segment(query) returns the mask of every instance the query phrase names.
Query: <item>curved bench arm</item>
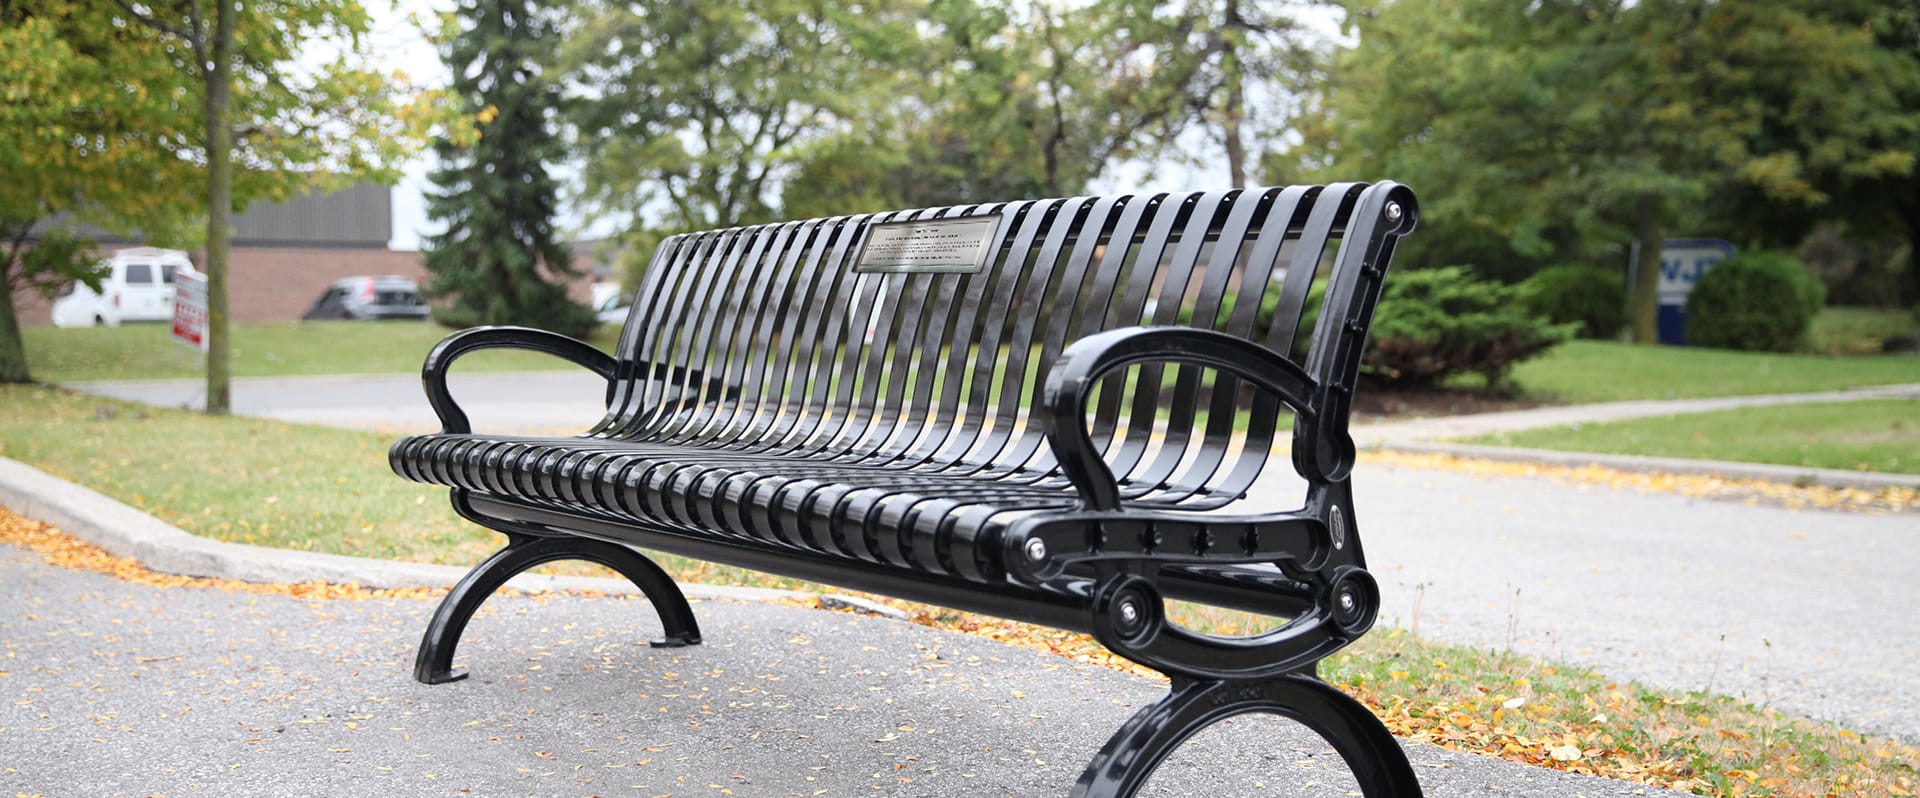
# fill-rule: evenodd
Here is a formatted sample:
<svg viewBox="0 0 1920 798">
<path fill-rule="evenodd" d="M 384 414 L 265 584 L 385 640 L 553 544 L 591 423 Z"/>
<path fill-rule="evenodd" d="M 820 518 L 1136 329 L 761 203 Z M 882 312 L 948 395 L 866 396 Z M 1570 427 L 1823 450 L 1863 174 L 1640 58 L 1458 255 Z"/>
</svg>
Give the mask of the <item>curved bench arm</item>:
<svg viewBox="0 0 1920 798">
<path fill-rule="evenodd" d="M 468 353 L 486 349 L 521 349 L 535 351 L 559 357 L 594 372 L 612 384 L 616 371 L 616 362 L 613 357 L 582 341 L 545 330 L 511 326 L 484 326 L 458 331 L 441 340 L 428 354 L 422 368 L 422 380 L 429 403 L 441 422 L 445 433 L 471 433 L 471 422 L 449 393 L 446 382 L 447 372 L 454 360 Z"/>
<path fill-rule="evenodd" d="M 1127 327 L 1087 336 L 1067 347 L 1048 376 L 1041 399 L 1048 442 L 1065 475 L 1076 488 L 1088 510 L 1119 510 L 1120 498 L 1117 480 L 1093 443 L 1084 416 L 1093 389 L 1101 379 L 1117 369 L 1152 361 L 1196 365 L 1230 373 L 1272 394 L 1295 411 L 1299 419 L 1297 430 L 1321 438 L 1317 416 L 1319 388 L 1306 372 L 1280 354 L 1257 343 L 1216 331 L 1183 327 Z M 1318 463 L 1317 453 L 1327 451 L 1327 441 L 1304 447 L 1296 439 L 1295 462 L 1308 475 L 1326 475 L 1329 463 Z"/>
</svg>

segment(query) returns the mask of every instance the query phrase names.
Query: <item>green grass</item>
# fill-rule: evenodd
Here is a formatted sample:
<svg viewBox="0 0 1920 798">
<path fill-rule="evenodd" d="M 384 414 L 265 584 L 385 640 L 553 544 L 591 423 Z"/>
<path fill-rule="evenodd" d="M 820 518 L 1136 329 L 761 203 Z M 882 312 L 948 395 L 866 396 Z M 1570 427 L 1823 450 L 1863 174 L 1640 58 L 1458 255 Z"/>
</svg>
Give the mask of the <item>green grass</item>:
<svg viewBox="0 0 1920 798">
<path fill-rule="evenodd" d="M 1568 342 L 1546 355 L 1516 366 L 1512 379 L 1530 396 L 1572 403 L 1790 393 L 1833 390 L 1872 385 L 1920 382 L 1920 356 L 1911 355 L 1835 358 L 1811 355 L 1749 353 L 1686 347 L 1643 346 L 1585 340 Z"/>
<path fill-rule="evenodd" d="M 124 403 L 42 386 L 0 385 L 0 454 L 106 494 L 194 534 L 232 542 L 384 559 L 474 565 L 502 545 L 498 535 L 461 519 L 448 506 L 445 490 L 402 480 L 388 469 L 385 452 L 393 436 L 255 419 L 212 417 L 196 413 Z M 661 564 L 681 579 L 720 578 L 735 583 L 788 588 L 798 583 L 664 555 Z M 592 567 L 576 564 L 559 567 L 565 573 L 590 573 Z"/>
<path fill-rule="evenodd" d="M 1470 443 L 1588 452 L 1722 460 L 1862 471 L 1920 474 L 1920 400 L 1872 400 L 1852 402 L 1772 406 L 1523 431 L 1475 438 Z"/>
<path fill-rule="evenodd" d="M 234 324 L 232 350 L 233 375 L 243 377 L 260 377 L 331 374 L 418 372 L 428 349 L 452 331 L 434 324 L 403 322 L 253 322 Z M 22 330 L 34 378 L 51 382 L 121 379 L 197 378 L 205 376 L 203 356 L 171 340 L 169 327 L 158 324 L 130 324 L 115 328 L 59 328 L 35 325 Z M 487 371 L 574 368 L 563 360 L 534 353 L 486 351 L 462 359 L 460 368 Z M 612 347 L 617 331 L 604 325 L 592 341 L 605 350 Z"/>
</svg>

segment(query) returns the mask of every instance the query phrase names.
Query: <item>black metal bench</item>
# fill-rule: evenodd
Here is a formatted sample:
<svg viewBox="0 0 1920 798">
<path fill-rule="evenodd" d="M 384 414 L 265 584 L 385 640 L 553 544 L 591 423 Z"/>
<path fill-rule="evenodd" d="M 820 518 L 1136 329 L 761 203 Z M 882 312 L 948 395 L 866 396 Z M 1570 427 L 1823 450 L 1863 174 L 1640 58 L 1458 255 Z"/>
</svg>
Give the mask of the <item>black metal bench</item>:
<svg viewBox="0 0 1920 798">
<path fill-rule="evenodd" d="M 554 559 L 584 559 L 616 568 L 651 597 L 666 633 L 656 645 L 695 645 L 701 637 L 685 597 L 639 547 L 1091 634 L 1114 652 L 1169 675 L 1172 691 L 1117 732 L 1084 772 L 1074 796 L 1131 796 L 1178 743 L 1217 720 L 1252 711 L 1287 715 L 1324 736 L 1347 761 L 1367 796 L 1417 796 L 1421 790 L 1398 743 L 1366 708 L 1316 677 L 1316 662 L 1363 635 L 1377 617 L 1378 588 L 1365 569 L 1347 476 L 1356 456 L 1346 425 L 1363 345 L 1396 240 L 1415 226 L 1416 202 L 1407 188 L 1387 182 L 1001 203 L 810 220 L 673 236 L 655 251 L 613 357 L 564 336 L 514 327 L 456 332 L 429 353 L 422 376 L 444 432 L 401 439 L 390 450 L 392 468 L 407 479 L 447 486 L 461 515 L 507 535 L 508 545 L 469 574 L 440 605 L 420 648 L 415 677 L 431 684 L 463 677 L 450 666 L 460 634 L 480 602 L 515 573 Z M 533 349 L 568 359 L 608 380 L 606 418 L 576 438 L 476 435 L 446 389 L 447 366 L 465 352 L 498 347 Z M 1231 638 L 1188 630 L 1168 621 L 1167 598 L 1290 618 L 1265 634 Z M 1326 296 L 1303 360 L 1288 357 L 1317 273 Z M 1283 448 L 1298 479 L 1275 489 L 1261 475 Z"/>
</svg>

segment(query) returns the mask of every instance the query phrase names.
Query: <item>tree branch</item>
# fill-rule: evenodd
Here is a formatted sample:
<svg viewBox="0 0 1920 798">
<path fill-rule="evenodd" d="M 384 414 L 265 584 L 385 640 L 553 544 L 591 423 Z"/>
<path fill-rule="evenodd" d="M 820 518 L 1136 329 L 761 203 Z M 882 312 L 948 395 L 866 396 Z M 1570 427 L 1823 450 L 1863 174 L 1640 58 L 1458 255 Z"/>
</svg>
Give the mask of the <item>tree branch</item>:
<svg viewBox="0 0 1920 798">
<path fill-rule="evenodd" d="M 201 21 L 197 0 L 191 5 L 192 30 L 168 23 L 150 14 L 143 13 L 136 9 L 129 0 L 115 0 L 117 5 L 141 24 L 153 29 L 182 39 L 192 48 L 196 56 L 195 65 L 196 74 L 203 73 L 206 65 L 205 49 L 201 34 Z"/>
</svg>

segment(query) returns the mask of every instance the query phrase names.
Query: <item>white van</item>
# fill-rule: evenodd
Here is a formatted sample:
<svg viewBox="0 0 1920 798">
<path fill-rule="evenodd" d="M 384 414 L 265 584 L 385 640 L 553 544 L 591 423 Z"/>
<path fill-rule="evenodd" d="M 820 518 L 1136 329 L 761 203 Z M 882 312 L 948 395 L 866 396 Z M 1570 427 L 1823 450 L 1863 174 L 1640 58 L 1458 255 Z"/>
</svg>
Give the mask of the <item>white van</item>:
<svg viewBox="0 0 1920 798">
<path fill-rule="evenodd" d="M 74 282 L 52 306 L 52 323 L 58 327 L 116 326 L 123 321 L 167 321 L 171 319 L 175 290 L 175 275 L 180 271 L 194 271 L 191 263 L 184 251 L 153 248 L 135 248 L 117 251 L 101 264 L 108 270 L 97 293 L 80 281 Z"/>
</svg>

